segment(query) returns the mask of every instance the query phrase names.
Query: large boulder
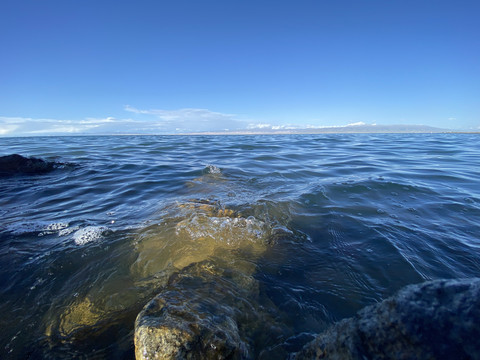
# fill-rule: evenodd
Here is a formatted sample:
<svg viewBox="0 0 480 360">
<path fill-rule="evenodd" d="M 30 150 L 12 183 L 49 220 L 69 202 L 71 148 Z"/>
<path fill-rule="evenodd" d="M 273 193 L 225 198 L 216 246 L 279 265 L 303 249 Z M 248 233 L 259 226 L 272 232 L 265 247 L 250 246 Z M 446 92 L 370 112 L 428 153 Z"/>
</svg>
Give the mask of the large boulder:
<svg viewBox="0 0 480 360">
<path fill-rule="evenodd" d="M 10 176 L 20 174 L 24 174 L 33 175 L 46 173 L 51 171 L 55 169 L 59 164 L 54 162 L 45 161 L 41 159 L 32 157 L 28 158 L 17 154 L 11 154 L 13 155 L 1 156 L 0 159 L 0 176 Z"/>
<path fill-rule="evenodd" d="M 137 360 L 144 359 L 238 359 L 251 358 L 251 346 L 248 340 L 248 330 L 259 327 L 255 323 L 260 319 L 256 316 L 252 316 L 254 305 L 249 302 L 251 295 L 251 288 L 240 285 L 232 275 L 217 267 L 210 260 L 205 262 L 192 264 L 181 272 L 171 277 L 168 284 L 163 291 L 145 306 L 138 316 L 135 325 L 135 352 Z"/>
<path fill-rule="evenodd" d="M 480 359 L 480 278 L 460 280 L 438 280 L 416 285 L 407 286 L 396 295 L 375 305 L 364 308 L 355 317 L 343 320 L 319 335 L 296 355 L 296 359 Z"/>
<path fill-rule="evenodd" d="M 238 252 L 248 252 L 252 259 L 260 257 L 266 250 L 271 240 L 272 232 L 268 224 L 252 216 L 246 217 L 213 201 L 193 199 L 189 201 L 172 205 L 164 209 L 164 216 L 160 224 L 154 224 L 144 229 L 138 234 L 135 246 L 138 257 L 131 269 L 133 274 L 138 277 L 145 278 L 169 269 L 173 272 L 184 268 L 193 263 L 203 261 L 221 252 L 234 262 L 238 257 Z M 250 262 L 252 269 L 244 269 L 248 272 L 254 272 L 254 262 Z"/>
<path fill-rule="evenodd" d="M 159 289 L 159 294 L 145 306 L 136 319 L 135 328 L 135 353 L 137 359 L 249 359 L 255 356 L 255 339 L 262 337 L 262 333 L 277 333 L 281 327 L 259 303 L 259 285 L 253 276 L 256 269 L 256 262 L 277 237 L 283 236 L 281 231 L 272 229 L 265 223 L 251 216 L 245 217 L 212 201 L 194 201 L 178 204 L 172 209 L 175 216 L 162 222 L 162 233 L 155 225 L 143 231 L 136 245 L 138 256 L 131 273 L 147 278 L 170 273 L 167 283 Z"/>
</svg>

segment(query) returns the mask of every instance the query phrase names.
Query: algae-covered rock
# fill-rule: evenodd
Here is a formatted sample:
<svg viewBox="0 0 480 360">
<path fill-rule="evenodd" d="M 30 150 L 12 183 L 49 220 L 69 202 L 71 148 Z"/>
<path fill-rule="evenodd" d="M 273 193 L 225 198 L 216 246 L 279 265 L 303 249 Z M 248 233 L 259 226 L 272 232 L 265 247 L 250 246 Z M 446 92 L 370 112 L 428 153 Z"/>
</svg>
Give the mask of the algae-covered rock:
<svg viewBox="0 0 480 360">
<path fill-rule="evenodd" d="M 242 332 L 237 321 L 244 317 L 247 312 L 252 313 L 251 304 L 247 302 L 248 291 L 234 282 L 231 277 L 219 270 L 210 262 L 194 264 L 172 277 L 164 290 L 145 306 L 138 316 L 135 325 L 135 353 L 137 359 L 241 359 L 250 357 L 248 340 L 241 336 Z"/>
<path fill-rule="evenodd" d="M 71 334 L 75 331 L 87 327 L 91 327 L 97 324 L 101 319 L 101 312 L 94 307 L 92 303 L 88 297 L 83 299 L 72 304 L 63 315 L 60 322 L 59 329 L 61 335 L 64 336 Z"/>
<path fill-rule="evenodd" d="M 172 273 L 167 284 L 151 302 L 138 315 L 135 326 L 135 350 L 137 359 L 175 359 L 179 358 L 208 359 L 229 358 L 234 359 L 251 358 L 249 335 L 260 327 L 260 319 L 267 317 L 255 304 L 258 293 L 258 283 L 253 277 L 256 267 L 255 262 L 267 249 L 270 232 L 266 223 L 252 217 L 243 217 L 231 209 L 223 208 L 217 202 L 193 200 L 188 202 L 177 204 L 178 214 L 173 221 L 162 223 L 162 233 L 154 225 L 143 233 L 137 244 L 138 258 L 132 269 L 143 276 L 148 276 L 158 271 L 170 269 Z"/>
<path fill-rule="evenodd" d="M 50 308 L 45 315 L 45 334 L 51 342 L 79 342 L 92 341 L 96 336 L 109 331 L 113 328 L 129 322 L 133 323 L 136 316 L 148 299 L 155 295 L 155 292 L 142 294 L 129 287 L 126 281 L 123 281 L 123 290 L 120 283 L 115 284 L 107 280 L 99 286 L 95 286 L 84 296 L 77 294 L 71 298 L 53 301 Z"/>
<path fill-rule="evenodd" d="M 257 357 L 260 349 L 255 348 L 256 344 L 280 337 L 286 333 L 285 325 L 277 322 L 275 316 L 259 298 L 258 283 L 254 278 L 243 273 L 241 269 L 228 267 L 226 263 L 219 259 L 213 259 L 199 263 L 195 263 L 170 277 L 169 282 L 155 298 L 147 304 L 137 317 L 135 324 L 135 359 L 252 359 Z"/>
<path fill-rule="evenodd" d="M 378 304 L 364 308 L 353 318 L 343 320 L 318 336 L 296 355 L 296 359 L 480 359 L 480 278 L 460 280 L 439 280 L 406 287 L 394 296 L 385 300 Z"/>
<path fill-rule="evenodd" d="M 203 261 L 210 258 L 220 251 L 226 256 L 234 261 L 237 256 L 236 252 L 240 250 L 250 252 L 252 259 L 257 258 L 262 255 L 268 246 L 269 230 L 267 224 L 253 217 L 244 217 L 232 210 L 222 207 L 219 203 L 205 200 L 193 200 L 171 206 L 162 223 L 150 226 L 142 230 L 137 237 L 136 248 L 138 255 L 137 259 L 132 266 L 132 271 L 138 278 L 144 278 L 168 269 L 172 271 L 178 271 L 194 263 Z"/>
<path fill-rule="evenodd" d="M 258 295 L 258 284 L 253 277 L 256 267 L 255 261 L 262 255 L 267 248 L 270 234 L 269 227 L 263 222 L 252 217 L 245 218 L 233 210 L 224 207 L 218 202 L 206 200 L 192 200 L 171 205 L 164 209 L 162 221 L 141 230 L 136 234 L 134 246 L 136 259 L 130 267 L 130 272 L 127 277 L 116 280 L 112 277 L 93 287 L 85 295 L 76 297 L 68 304 L 52 305 L 52 310 L 48 314 L 47 336 L 70 340 L 79 339 L 91 329 L 99 329 L 103 331 L 116 322 L 116 318 L 121 317 L 123 313 L 138 309 L 137 314 L 147 301 L 160 292 L 160 298 L 173 293 L 163 289 L 168 283 L 171 288 L 175 283 L 176 293 L 184 297 L 187 290 L 185 280 L 172 282 L 175 279 L 190 277 L 194 271 L 199 286 L 190 290 L 189 301 L 197 300 L 200 305 L 204 293 L 203 288 L 205 279 L 216 274 L 215 296 L 211 301 L 211 310 L 213 314 L 225 304 L 216 302 L 223 297 L 221 284 L 226 286 L 232 284 L 247 297 L 254 297 Z M 209 326 L 213 328 L 234 324 L 234 320 L 228 321 L 222 325 L 212 320 Z M 229 297 L 229 307 L 237 303 L 237 298 Z M 220 272 L 230 280 L 226 283 L 220 279 Z M 177 332 L 177 339 L 182 334 L 188 339 L 187 332 Z M 119 282 L 129 284 L 123 287 Z M 219 344 L 215 345 L 218 349 L 223 347 Z M 232 339 L 236 339 L 234 335 L 229 335 Z"/>
</svg>

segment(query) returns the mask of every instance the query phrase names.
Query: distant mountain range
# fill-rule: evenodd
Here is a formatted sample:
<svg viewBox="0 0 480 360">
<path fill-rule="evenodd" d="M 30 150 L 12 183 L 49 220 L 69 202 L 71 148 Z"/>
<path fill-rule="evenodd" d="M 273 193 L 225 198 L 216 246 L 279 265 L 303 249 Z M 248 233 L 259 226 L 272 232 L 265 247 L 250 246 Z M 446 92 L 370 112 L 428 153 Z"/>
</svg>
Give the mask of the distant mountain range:
<svg viewBox="0 0 480 360">
<path fill-rule="evenodd" d="M 317 134 L 340 133 L 449 133 L 455 131 L 423 125 L 386 125 L 364 124 L 362 123 L 343 126 L 322 127 L 298 128 L 258 128 L 242 130 L 215 132 L 206 132 L 188 133 L 191 134 L 217 135 L 226 134 L 236 134 L 240 135 L 257 134 Z"/>
</svg>

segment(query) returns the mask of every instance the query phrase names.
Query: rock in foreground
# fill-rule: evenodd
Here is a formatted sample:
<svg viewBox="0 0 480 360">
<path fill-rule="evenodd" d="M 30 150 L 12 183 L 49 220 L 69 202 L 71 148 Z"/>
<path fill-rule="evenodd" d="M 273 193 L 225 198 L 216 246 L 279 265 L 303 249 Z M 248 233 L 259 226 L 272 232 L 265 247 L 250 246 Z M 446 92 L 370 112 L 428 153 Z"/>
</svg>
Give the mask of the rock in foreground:
<svg viewBox="0 0 480 360">
<path fill-rule="evenodd" d="M 393 297 L 389 298 L 378 304 L 364 308 L 355 317 L 343 320 L 329 329 L 307 345 L 296 355 L 296 359 L 480 359 L 480 278 L 461 280 L 439 280 L 406 287 Z"/>
<path fill-rule="evenodd" d="M 216 270 L 210 262 L 194 264 L 180 273 L 171 278 L 167 287 L 144 308 L 137 318 L 135 326 L 135 345 L 136 359 L 240 359 L 249 358 L 249 346 L 241 337 L 241 331 L 237 322 L 248 309 L 249 305 L 244 298 L 245 290 L 235 285 L 232 281 Z"/>
</svg>

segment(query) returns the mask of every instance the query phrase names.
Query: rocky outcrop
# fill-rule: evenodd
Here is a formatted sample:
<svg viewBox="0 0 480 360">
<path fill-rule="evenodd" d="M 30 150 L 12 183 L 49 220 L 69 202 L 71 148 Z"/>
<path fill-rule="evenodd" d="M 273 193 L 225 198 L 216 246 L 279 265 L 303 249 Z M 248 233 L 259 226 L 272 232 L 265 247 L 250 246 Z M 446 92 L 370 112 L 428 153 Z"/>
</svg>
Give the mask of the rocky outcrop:
<svg viewBox="0 0 480 360">
<path fill-rule="evenodd" d="M 136 359 L 237 359 L 252 358 L 249 354 L 249 345 L 242 337 L 238 322 L 246 312 L 253 312 L 245 298 L 244 290 L 210 262 L 206 262 L 193 264 L 171 278 L 168 284 L 163 291 L 145 306 L 138 316 L 135 325 L 135 349 Z"/>
<path fill-rule="evenodd" d="M 256 346 L 257 341 L 264 344 L 266 337 L 274 339 L 286 333 L 287 329 L 276 320 L 276 313 L 269 311 L 270 306 L 264 307 L 259 298 L 259 285 L 256 279 L 244 272 L 237 266 L 231 267 L 219 258 L 192 264 L 170 277 L 168 283 L 160 293 L 144 307 L 137 317 L 135 324 L 135 354 L 137 360 L 158 359 L 249 359 L 258 358 L 259 350 Z"/>
<path fill-rule="evenodd" d="M 136 310 L 135 332 L 134 333 L 136 359 L 220 359 L 251 359 L 256 357 L 256 342 L 274 334 L 273 338 L 285 332 L 284 325 L 278 323 L 275 312 L 270 311 L 268 300 L 260 299 L 259 283 L 255 278 L 256 262 L 270 246 L 284 236 L 292 236 L 287 230 L 273 229 L 266 223 L 252 216 L 245 216 L 214 201 L 194 200 L 170 204 L 162 210 L 162 220 L 139 230 L 134 239 L 136 258 L 131 265 L 127 279 L 136 290 L 135 297 L 129 294 L 129 288 L 119 289 L 115 283 L 115 301 L 106 301 L 105 296 L 110 285 L 107 280 L 99 286 L 95 286 L 84 295 L 72 297 L 71 303 L 54 303 L 46 316 L 48 325 L 45 334 L 53 346 L 65 342 L 81 343 L 111 331 L 125 316 Z"/>
<path fill-rule="evenodd" d="M 53 162 L 46 161 L 41 159 L 32 157 L 28 158 L 17 154 L 11 154 L 13 155 L 1 156 L 0 159 L 0 176 L 11 176 L 21 174 L 34 175 L 47 173 L 51 171 L 64 164 Z"/>
<path fill-rule="evenodd" d="M 317 337 L 296 354 L 296 359 L 480 359 L 480 278 L 461 280 L 439 280 L 406 287 L 396 295 L 375 305 L 364 308 L 354 317 L 341 321 Z"/>
<path fill-rule="evenodd" d="M 138 259 L 132 267 L 132 272 L 144 278 L 174 270 L 168 277 L 167 284 L 161 287 L 157 296 L 145 306 L 136 319 L 135 328 L 135 353 L 137 359 L 255 359 L 255 340 L 267 334 L 278 334 L 283 325 L 277 323 L 271 313 L 259 304 L 259 285 L 253 276 L 256 269 L 256 261 L 277 238 L 283 236 L 281 230 L 272 229 L 265 223 L 251 216 L 247 217 L 209 201 L 191 201 L 178 204 L 171 210 L 180 216 L 162 222 L 162 232 L 155 226 L 143 231 L 136 245 Z"/>
</svg>

